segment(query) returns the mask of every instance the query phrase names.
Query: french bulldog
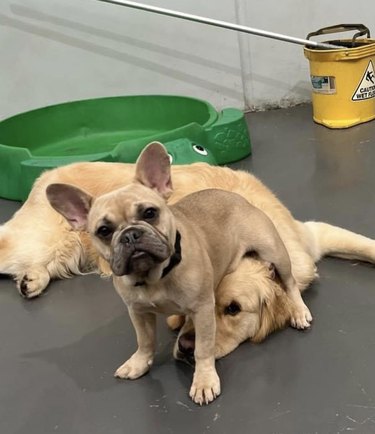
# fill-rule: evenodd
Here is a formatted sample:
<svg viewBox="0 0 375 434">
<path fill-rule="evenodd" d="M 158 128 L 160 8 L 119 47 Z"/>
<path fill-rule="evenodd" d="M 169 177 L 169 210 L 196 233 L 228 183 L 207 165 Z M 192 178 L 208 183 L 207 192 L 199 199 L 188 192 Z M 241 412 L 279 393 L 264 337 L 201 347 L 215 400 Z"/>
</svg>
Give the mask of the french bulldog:
<svg viewBox="0 0 375 434">
<path fill-rule="evenodd" d="M 260 258 L 273 266 L 293 304 L 292 324 L 298 328 L 308 328 L 312 319 L 310 312 L 304 303 L 292 273 L 290 260 L 286 249 L 272 222 L 262 211 L 251 205 L 240 195 L 217 189 L 209 189 L 190 194 L 169 207 L 166 201 L 172 192 L 170 161 L 164 146 L 156 141 L 145 148 L 137 160 L 135 178 L 132 184 L 95 198 L 84 191 L 67 184 L 50 184 L 45 192 L 52 207 L 64 216 L 74 229 L 88 231 L 99 254 L 110 264 L 115 288 L 127 306 L 137 336 L 138 350 L 116 370 L 115 376 L 128 379 L 135 379 L 145 374 L 152 366 L 155 350 L 156 313 L 186 315 L 193 321 L 196 333 L 195 355 L 195 370 L 189 396 L 199 405 L 213 401 L 220 393 L 220 382 L 215 366 L 215 291 L 223 277 L 235 270 L 243 257 L 248 253 L 256 253 Z"/>
</svg>

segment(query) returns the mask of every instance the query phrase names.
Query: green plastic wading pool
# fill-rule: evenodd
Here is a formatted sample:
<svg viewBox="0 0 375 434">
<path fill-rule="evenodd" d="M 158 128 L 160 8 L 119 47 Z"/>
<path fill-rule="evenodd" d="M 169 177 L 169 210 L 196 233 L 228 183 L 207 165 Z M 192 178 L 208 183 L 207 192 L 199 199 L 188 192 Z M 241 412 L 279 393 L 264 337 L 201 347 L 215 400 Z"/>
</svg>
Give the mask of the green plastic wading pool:
<svg viewBox="0 0 375 434">
<path fill-rule="evenodd" d="M 146 95 L 113 97 L 70 102 L 37 109 L 11 117 L 0 122 L 0 196 L 7 199 L 24 200 L 30 191 L 33 183 L 42 171 L 79 161 L 135 162 L 142 149 L 150 142 L 156 140 L 162 142 L 167 148 L 173 164 L 185 164 L 202 161 L 212 164 L 225 164 L 244 158 L 251 153 L 251 144 L 244 114 L 238 109 L 228 108 L 219 113 L 207 102 L 192 98 L 177 96 L 150 96 Z"/>
</svg>

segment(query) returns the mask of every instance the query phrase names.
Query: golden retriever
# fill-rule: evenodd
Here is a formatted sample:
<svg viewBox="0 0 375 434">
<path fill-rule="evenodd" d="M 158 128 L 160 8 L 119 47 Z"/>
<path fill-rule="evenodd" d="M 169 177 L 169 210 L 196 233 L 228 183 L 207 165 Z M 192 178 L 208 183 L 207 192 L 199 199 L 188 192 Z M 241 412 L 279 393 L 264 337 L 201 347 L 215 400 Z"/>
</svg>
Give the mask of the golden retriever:
<svg viewBox="0 0 375 434">
<path fill-rule="evenodd" d="M 135 165 L 129 164 L 96 162 L 92 163 L 78 163 L 48 171 L 36 181 L 28 199 L 13 218 L 0 227 L 0 273 L 12 275 L 15 279 L 20 293 L 27 298 L 35 297 L 42 293 L 52 279 L 93 272 L 109 273 L 108 265 L 99 259 L 86 232 L 75 232 L 62 216 L 49 205 L 45 192 L 46 187 L 52 183 L 65 183 L 72 184 L 95 196 L 108 192 L 130 183 L 133 178 Z M 171 203 L 192 192 L 209 188 L 218 188 L 238 193 L 267 214 L 275 225 L 288 251 L 292 264 L 292 269 L 300 290 L 304 290 L 316 276 L 316 262 L 325 255 L 375 262 L 375 241 L 349 231 L 325 223 L 313 222 L 303 223 L 294 219 L 289 211 L 262 182 L 247 172 L 212 166 L 202 163 L 173 167 L 174 194 L 171 198 Z M 245 258 L 237 270 L 224 278 L 218 290 L 217 301 L 217 324 L 216 357 L 223 357 L 248 338 L 258 343 L 271 332 L 288 324 L 290 315 L 285 292 L 273 275 L 273 270 L 255 258 Z M 188 320 L 180 332 L 180 336 L 192 336 Z M 182 325 L 182 318 L 170 318 L 170 325 L 175 328 Z M 174 354 L 179 352 L 178 343 Z M 189 344 L 191 339 L 184 340 Z"/>
</svg>

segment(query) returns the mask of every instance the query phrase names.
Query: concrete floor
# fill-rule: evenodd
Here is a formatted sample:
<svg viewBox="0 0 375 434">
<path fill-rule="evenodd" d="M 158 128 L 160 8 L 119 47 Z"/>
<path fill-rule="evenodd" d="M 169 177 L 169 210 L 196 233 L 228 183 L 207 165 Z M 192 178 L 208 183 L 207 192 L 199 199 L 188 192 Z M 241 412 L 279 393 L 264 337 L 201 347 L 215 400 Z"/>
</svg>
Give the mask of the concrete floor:
<svg viewBox="0 0 375 434">
<path fill-rule="evenodd" d="M 160 320 L 158 353 L 152 372 L 136 382 L 113 379 L 113 372 L 135 349 L 134 334 L 124 307 L 109 281 L 90 276 L 55 282 L 44 296 L 32 301 L 21 300 L 12 281 L 0 278 L 0 432 L 6 434 L 78 433 L 103 434 L 231 433 L 322 434 L 354 431 L 362 434 L 375 432 L 375 295 L 373 266 L 326 258 L 319 266 L 321 279 L 306 292 L 305 298 L 315 318 L 311 332 L 300 332 L 290 329 L 274 334 L 260 345 L 246 343 L 229 356 L 218 362 L 218 370 L 222 380 L 222 396 L 209 406 L 200 408 L 192 403 L 187 394 L 192 375 L 191 367 L 173 361 L 171 351 L 174 337 Z M 313 124 L 309 105 L 290 109 L 248 115 L 254 152 L 252 157 L 233 166 L 252 171 L 271 187 L 298 218 L 325 220 L 375 238 L 375 204 L 373 191 L 375 183 L 375 121 L 340 132 Z M 5 221 L 20 205 L 16 203 L 0 200 L 0 221 Z"/>
</svg>

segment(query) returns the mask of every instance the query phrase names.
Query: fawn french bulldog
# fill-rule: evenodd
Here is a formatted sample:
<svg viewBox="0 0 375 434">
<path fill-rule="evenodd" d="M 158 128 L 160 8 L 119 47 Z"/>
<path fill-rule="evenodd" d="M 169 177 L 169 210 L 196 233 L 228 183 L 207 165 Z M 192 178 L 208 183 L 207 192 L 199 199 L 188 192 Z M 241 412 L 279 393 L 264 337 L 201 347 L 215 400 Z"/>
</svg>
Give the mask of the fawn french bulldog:
<svg viewBox="0 0 375 434">
<path fill-rule="evenodd" d="M 291 323 L 298 328 L 309 327 L 312 317 L 302 298 L 292 273 L 290 260 L 286 249 L 272 222 L 263 212 L 251 205 L 238 194 L 216 189 L 203 190 L 189 195 L 169 207 L 166 201 L 172 191 L 172 184 L 169 158 L 165 148 L 155 141 L 146 147 L 137 161 L 134 183 L 96 198 L 74 186 L 66 184 L 52 184 L 47 187 L 47 196 L 53 208 L 63 215 L 75 229 L 86 230 L 90 233 L 94 246 L 105 260 L 109 262 L 113 275 L 114 286 L 126 305 L 137 335 L 138 349 L 115 373 L 116 377 L 135 379 L 146 373 L 152 364 L 155 350 L 156 313 L 187 315 L 194 323 L 196 338 L 194 355 L 196 363 L 190 395 L 194 402 L 199 404 L 212 402 L 220 393 L 220 381 L 215 368 L 215 291 L 224 276 L 236 270 L 242 258 L 249 252 L 254 252 L 263 260 L 271 264 L 278 274 L 293 305 Z"/>
</svg>

